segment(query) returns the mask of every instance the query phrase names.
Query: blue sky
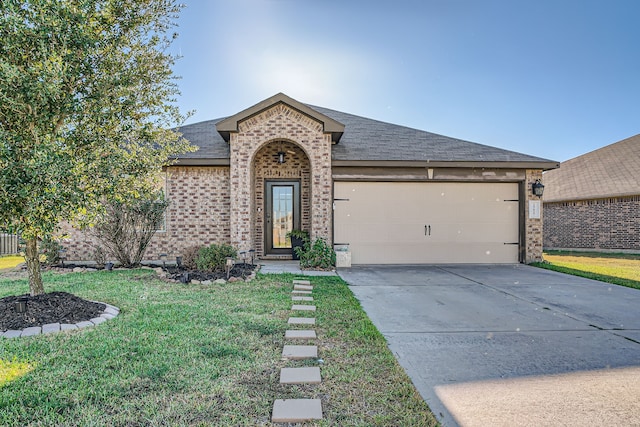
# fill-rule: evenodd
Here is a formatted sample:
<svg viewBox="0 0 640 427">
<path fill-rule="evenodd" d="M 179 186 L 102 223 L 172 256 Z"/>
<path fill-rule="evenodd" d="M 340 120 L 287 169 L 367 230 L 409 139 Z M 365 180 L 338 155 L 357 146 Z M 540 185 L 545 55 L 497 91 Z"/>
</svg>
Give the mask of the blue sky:
<svg viewBox="0 0 640 427">
<path fill-rule="evenodd" d="M 232 115 L 280 91 L 302 102 L 489 145 L 562 161 L 640 133 L 640 0 L 368 0 L 187 0 L 178 23 L 179 36 L 170 49 L 181 56 L 174 69 L 182 92 L 179 103 L 182 109 L 196 111 L 187 124 Z"/>
</svg>

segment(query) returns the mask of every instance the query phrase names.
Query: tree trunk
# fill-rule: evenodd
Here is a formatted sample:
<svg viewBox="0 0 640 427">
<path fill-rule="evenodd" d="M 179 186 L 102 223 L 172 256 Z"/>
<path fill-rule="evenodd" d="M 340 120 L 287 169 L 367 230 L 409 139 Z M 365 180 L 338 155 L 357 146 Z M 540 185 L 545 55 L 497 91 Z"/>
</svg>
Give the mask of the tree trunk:
<svg viewBox="0 0 640 427">
<path fill-rule="evenodd" d="M 45 293 L 42 280 L 38 249 L 37 238 L 34 237 L 26 240 L 26 246 L 25 257 L 28 273 L 29 283 L 31 296 L 41 295 Z"/>
</svg>

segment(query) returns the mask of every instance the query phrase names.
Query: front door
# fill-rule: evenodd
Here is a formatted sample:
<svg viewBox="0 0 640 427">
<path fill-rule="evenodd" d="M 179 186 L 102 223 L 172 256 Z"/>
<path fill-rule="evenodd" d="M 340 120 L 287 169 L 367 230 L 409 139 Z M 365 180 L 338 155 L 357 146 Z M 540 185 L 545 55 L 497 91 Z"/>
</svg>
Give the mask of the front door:
<svg viewBox="0 0 640 427">
<path fill-rule="evenodd" d="M 300 185 L 299 181 L 288 181 L 268 180 L 265 186 L 266 190 L 265 205 L 265 254 L 271 254 L 275 255 L 282 254 L 291 254 L 291 239 L 287 237 L 287 233 L 294 229 L 300 229 Z"/>
</svg>

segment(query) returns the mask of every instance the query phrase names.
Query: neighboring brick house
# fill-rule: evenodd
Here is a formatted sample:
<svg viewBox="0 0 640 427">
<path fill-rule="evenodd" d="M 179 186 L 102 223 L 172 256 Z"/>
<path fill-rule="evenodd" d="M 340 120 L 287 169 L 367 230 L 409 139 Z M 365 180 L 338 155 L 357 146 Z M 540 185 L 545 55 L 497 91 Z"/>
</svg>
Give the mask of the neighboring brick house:
<svg viewBox="0 0 640 427">
<path fill-rule="evenodd" d="M 166 168 L 166 194 L 171 203 L 167 213 L 165 229 L 155 235 L 146 257 L 155 260 L 161 252 L 176 257 L 187 247 L 196 244 L 229 243 L 241 250 L 254 249 L 260 258 L 289 258 L 291 251 L 285 233 L 292 228 L 309 231 L 312 238 L 323 237 L 330 243 L 349 244 L 354 264 L 385 263 L 513 263 L 540 260 L 542 255 L 542 215 L 530 216 L 528 206 L 540 200 L 532 194 L 531 186 L 546 170 L 558 167 L 556 162 L 301 103 L 282 94 L 278 94 L 227 118 L 186 125 L 179 130 L 199 150 L 179 157 L 173 166 Z M 92 244 L 81 231 L 74 230 L 66 244 L 69 259 L 90 259 Z"/>
<path fill-rule="evenodd" d="M 559 169 L 549 171 L 544 174 L 545 187 L 544 200 L 545 218 L 544 247 L 550 249 L 640 250 L 640 134 L 577 157 L 562 163 Z"/>
</svg>

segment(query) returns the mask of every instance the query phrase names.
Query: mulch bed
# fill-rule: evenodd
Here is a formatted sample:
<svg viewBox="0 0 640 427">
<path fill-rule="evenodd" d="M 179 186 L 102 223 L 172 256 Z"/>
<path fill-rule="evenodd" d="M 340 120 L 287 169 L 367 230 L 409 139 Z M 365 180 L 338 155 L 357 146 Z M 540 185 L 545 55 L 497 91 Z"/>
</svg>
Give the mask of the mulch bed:
<svg viewBox="0 0 640 427">
<path fill-rule="evenodd" d="M 21 330 L 25 328 L 53 323 L 66 323 L 73 324 L 100 316 L 106 308 L 105 304 L 88 301 L 66 292 L 52 292 L 33 297 L 28 294 L 17 296 L 4 297 L 0 299 L 0 331 L 13 330 Z M 21 299 L 26 299 L 26 313 L 20 313 L 16 312 L 15 303 Z"/>
<path fill-rule="evenodd" d="M 226 272 L 210 272 L 189 270 L 182 267 L 180 268 L 173 266 L 169 266 L 163 269 L 167 272 L 167 278 L 179 281 L 184 273 L 188 273 L 190 280 L 206 281 L 207 280 L 213 281 L 219 279 L 227 279 Z M 230 277 L 245 278 L 249 276 L 255 269 L 256 265 L 245 263 L 239 263 L 234 265 L 230 272 Z"/>
</svg>

